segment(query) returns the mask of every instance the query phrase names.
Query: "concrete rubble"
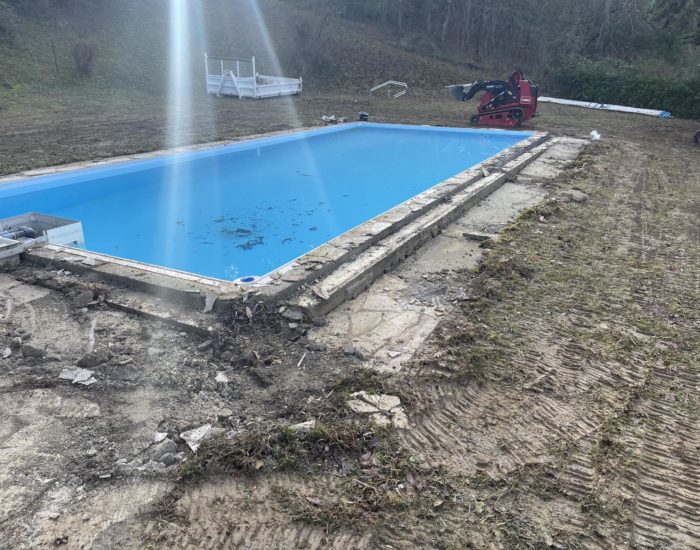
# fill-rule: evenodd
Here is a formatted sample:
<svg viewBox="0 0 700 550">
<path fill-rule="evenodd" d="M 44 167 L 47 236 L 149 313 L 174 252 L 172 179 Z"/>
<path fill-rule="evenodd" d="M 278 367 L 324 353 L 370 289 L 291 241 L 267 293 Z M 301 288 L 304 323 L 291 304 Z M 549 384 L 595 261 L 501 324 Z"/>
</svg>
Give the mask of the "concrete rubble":
<svg viewBox="0 0 700 550">
<path fill-rule="evenodd" d="M 347 406 L 354 412 L 361 414 L 369 414 L 372 421 L 376 424 L 382 426 L 387 426 L 392 425 L 397 428 L 404 429 L 409 428 L 409 422 L 404 410 L 401 406 L 400 398 L 396 396 L 381 394 L 370 394 L 364 391 L 360 391 L 350 394 L 351 399 L 346 402 Z"/>
<path fill-rule="evenodd" d="M 208 433 L 211 429 L 211 425 L 207 424 L 198 428 L 184 432 L 180 434 L 180 438 L 189 446 L 192 452 L 196 452 L 204 439 Z"/>
<path fill-rule="evenodd" d="M 93 375 L 94 371 L 89 370 L 78 367 L 76 368 L 69 368 L 63 369 L 59 375 L 59 379 L 71 381 L 74 384 L 80 384 L 86 386 L 96 383 L 97 381 Z"/>
</svg>

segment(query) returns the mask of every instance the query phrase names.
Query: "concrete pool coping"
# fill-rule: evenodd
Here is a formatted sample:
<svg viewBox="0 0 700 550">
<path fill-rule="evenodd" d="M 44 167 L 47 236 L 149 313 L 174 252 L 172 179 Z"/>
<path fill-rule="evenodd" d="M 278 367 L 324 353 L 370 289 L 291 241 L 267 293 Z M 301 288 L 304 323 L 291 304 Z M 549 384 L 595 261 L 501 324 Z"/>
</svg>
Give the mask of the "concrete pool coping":
<svg viewBox="0 0 700 550">
<path fill-rule="evenodd" d="M 321 315 L 356 294 L 384 271 L 399 262 L 459 213 L 481 200 L 534 160 L 544 149 L 542 145 L 550 136 L 545 133 L 532 132 L 529 137 L 464 171 L 443 181 L 423 192 L 329 241 L 251 284 L 245 285 L 93 252 L 56 245 L 39 246 L 25 252 L 22 259 L 37 265 L 49 265 L 75 272 L 87 272 L 175 302 L 190 309 L 224 312 L 244 298 L 276 304 L 295 298 L 292 302 L 309 318 Z M 233 140 L 223 141 L 29 171 L 0 179 L 0 185 L 23 179 L 206 149 L 263 138 L 289 135 L 310 130 L 306 128 L 296 130 L 256 135 Z M 320 285 L 319 279 L 331 279 Z"/>
</svg>

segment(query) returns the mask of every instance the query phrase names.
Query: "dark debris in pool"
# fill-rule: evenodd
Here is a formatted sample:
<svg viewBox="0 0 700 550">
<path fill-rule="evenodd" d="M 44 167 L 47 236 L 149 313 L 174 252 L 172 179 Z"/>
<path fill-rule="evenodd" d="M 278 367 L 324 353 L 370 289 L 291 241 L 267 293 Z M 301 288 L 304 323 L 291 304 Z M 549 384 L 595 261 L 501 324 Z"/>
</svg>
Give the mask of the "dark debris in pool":
<svg viewBox="0 0 700 550">
<path fill-rule="evenodd" d="M 243 243 L 235 247 L 243 250 L 250 250 L 257 246 L 264 244 L 264 238 L 261 236 L 257 236 L 250 239 Z"/>
<path fill-rule="evenodd" d="M 234 229 L 226 228 L 222 228 L 220 231 L 226 235 L 236 237 L 246 237 L 252 234 L 253 232 L 252 230 L 240 227 Z"/>
</svg>

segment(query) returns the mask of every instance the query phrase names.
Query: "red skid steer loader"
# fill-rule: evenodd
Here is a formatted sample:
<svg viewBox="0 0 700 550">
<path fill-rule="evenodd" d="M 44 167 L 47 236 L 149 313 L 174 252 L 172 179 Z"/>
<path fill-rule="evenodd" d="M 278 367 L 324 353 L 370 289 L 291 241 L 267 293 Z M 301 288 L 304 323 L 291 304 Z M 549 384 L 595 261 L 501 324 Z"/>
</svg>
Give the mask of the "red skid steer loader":
<svg viewBox="0 0 700 550">
<path fill-rule="evenodd" d="M 477 114 L 473 115 L 470 120 L 473 125 L 482 125 L 506 127 L 515 127 L 536 115 L 538 92 L 538 86 L 521 72 L 516 70 L 508 80 L 477 81 L 471 84 L 463 85 L 454 85 L 449 87 L 452 94 L 457 100 L 468 101 L 479 92 L 484 92 L 477 110 Z"/>
</svg>

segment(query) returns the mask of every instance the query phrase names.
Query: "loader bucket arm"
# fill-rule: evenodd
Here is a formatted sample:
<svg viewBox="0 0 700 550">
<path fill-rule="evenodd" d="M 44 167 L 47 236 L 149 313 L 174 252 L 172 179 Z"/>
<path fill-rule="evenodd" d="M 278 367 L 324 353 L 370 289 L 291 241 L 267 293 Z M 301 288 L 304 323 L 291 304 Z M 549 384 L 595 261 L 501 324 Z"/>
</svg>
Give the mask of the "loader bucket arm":
<svg viewBox="0 0 700 550">
<path fill-rule="evenodd" d="M 491 93 L 496 96 L 508 91 L 509 87 L 508 82 L 499 80 L 487 81 L 482 81 L 480 80 L 468 85 L 455 85 L 450 87 L 450 91 L 455 98 L 460 101 L 468 101 L 473 98 L 476 94 L 482 91 L 486 91 Z"/>
</svg>

